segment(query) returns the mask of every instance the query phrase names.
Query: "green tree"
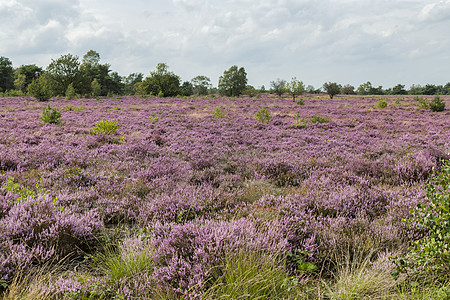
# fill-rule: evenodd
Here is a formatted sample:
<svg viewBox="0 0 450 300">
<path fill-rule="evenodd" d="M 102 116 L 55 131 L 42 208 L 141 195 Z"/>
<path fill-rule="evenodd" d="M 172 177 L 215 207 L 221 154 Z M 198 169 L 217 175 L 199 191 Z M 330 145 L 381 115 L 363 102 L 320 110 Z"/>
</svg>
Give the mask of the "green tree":
<svg viewBox="0 0 450 300">
<path fill-rule="evenodd" d="M 26 81 L 26 76 L 22 74 L 18 74 L 17 76 L 16 74 L 16 78 L 14 82 L 14 85 L 16 89 L 21 91 L 24 92 L 26 91 L 26 86 L 27 88 Z"/>
<path fill-rule="evenodd" d="M 181 86 L 180 88 L 181 90 L 181 94 L 184 96 L 190 96 L 194 94 L 194 88 L 191 82 L 187 81 L 184 81 Z"/>
<path fill-rule="evenodd" d="M 235 65 L 226 70 L 225 69 L 223 76 L 219 77 L 218 89 L 220 94 L 228 96 L 239 96 L 245 90 L 247 83 L 247 73 L 243 67 L 239 68 Z"/>
<path fill-rule="evenodd" d="M 33 64 L 34 65 L 23 65 L 16 69 L 15 72 L 15 78 L 16 76 L 15 84 L 16 88 L 17 88 L 24 92 L 28 86 L 36 77 L 40 76 L 45 72 L 42 68 L 37 66 Z"/>
<path fill-rule="evenodd" d="M 198 75 L 191 80 L 191 83 L 193 87 L 193 93 L 197 95 L 207 95 L 209 91 L 210 88 L 212 87 L 211 82 L 209 77 L 201 75 Z"/>
<path fill-rule="evenodd" d="M 14 70 L 12 64 L 12 63 L 9 58 L 5 57 L 1 56 L 3 57 L 0 57 L 0 92 L 5 92 L 6 90 L 13 89 L 14 87 Z"/>
<path fill-rule="evenodd" d="M 101 86 L 97 79 L 95 77 L 91 84 L 91 88 L 92 96 L 97 97 L 101 95 Z"/>
<path fill-rule="evenodd" d="M 341 88 L 341 94 L 348 95 L 354 95 L 355 93 L 354 88 L 355 87 L 349 84 L 347 84 L 345 85 Z"/>
<path fill-rule="evenodd" d="M 334 82 L 327 82 L 323 84 L 323 87 L 325 91 L 330 97 L 330 99 L 333 99 L 334 96 L 340 93 L 342 86 Z"/>
<path fill-rule="evenodd" d="M 426 95 L 434 95 L 438 93 L 438 87 L 432 84 L 426 84 L 423 88 L 423 94 Z"/>
<path fill-rule="evenodd" d="M 35 78 L 28 86 L 28 94 L 33 97 L 37 99 L 39 101 L 46 101 L 50 99 L 52 95 L 51 87 L 50 86 L 48 82 L 48 76 L 45 74 Z"/>
<path fill-rule="evenodd" d="M 286 88 L 290 95 L 292 96 L 293 100 L 294 101 L 295 101 L 295 97 L 301 95 L 305 92 L 305 88 L 303 82 L 298 80 L 294 77 L 293 77 L 291 81 L 286 84 Z"/>
<path fill-rule="evenodd" d="M 82 62 L 80 66 L 80 70 L 82 77 L 82 93 L 87 94 L 92 94 L 91 85 L 94 79 L 98 79 L 97 80 L 101 87 L 101 95 L 105 96 L 109 93 L 118 94 L 122 92 L 122 88 L 121 83 L 122 78 L 118 81 L 115 75 L 111 74 L 110 65 L 108 64 L 100 64 L 100 54 L 93 50 L 89 50 L 83 57 Z"/>
<path fill-rule="evenodd" d="M 67 100 L 68 99 L 70 100 L 76 98 L 77 96 L 76 90 L 75 89 L 73 85 L 73 83 L 70 83 L 67 89 L 65 95 Z"/>
<path fill-rule="evenodd" d="M 362 95 L 382 95 L 384 94 L 382 86 L 375 87 L 373 86 L 372 85 L 370 81 L 369 81 L 365 83 L 364 83 L 359 86 L 357 90 L 357 94 Z"/>
<path fill-rule="evenodd" d="M 413 84 L 412 86 L 411 84 L 410 90 L 409 88 L 408 94 L 413 95 L 422 95 L 423 93 L 423 87 L 419 84 Z"/>
<path fill-rule="evenodd" d="M 141 73 L 132 73 L 126 77 L 125 76 L 123 80 L 124 84 L 124 94 L 128 95 L 132 95 L 137 94 L 138 90 L 138 86 L 143 80 L 143 74 Z"/>
<path fill-rule="evenodd" d="M 72 83 L 76 91 L 81 88 L 81 80 L 82 78 L 80 70 L 80 64 L 78 60 L 78 56 L 68 54 L 62 56 L 56 60 L 52 60 L 52 61 L 47 68 L 48 80 L 54 95 L 65 95 L 68 87 Z"/>
<path fill-rule="evenodd" d="M 271 91 L 280 97 L 281 97 L 286 90 L 286 81 L 278 78 L 276 81 L 271 81 L 270 83 L 271 87 Z"/>
<path fill-rule="evenodd" d="M 168 71 L 168 65 L 164 63 L 159 63 L 156 70 L 150 73 L 150 76 L 145 78 L 141 86 L 143 90 L 146 94 L 159 95 L 166 97 L 176 96 L 181 93 L 180 86 L 180 77 L 171 72 Z"/>
<path fill-rule="evenodd" d="M 406 89 L 405 91 L 405 86 L 406 85 L 398 84 L 392 88 L 392 92 L 390 92 L 394 95 L 406 95 L 407 93 Z"/>
</svg>

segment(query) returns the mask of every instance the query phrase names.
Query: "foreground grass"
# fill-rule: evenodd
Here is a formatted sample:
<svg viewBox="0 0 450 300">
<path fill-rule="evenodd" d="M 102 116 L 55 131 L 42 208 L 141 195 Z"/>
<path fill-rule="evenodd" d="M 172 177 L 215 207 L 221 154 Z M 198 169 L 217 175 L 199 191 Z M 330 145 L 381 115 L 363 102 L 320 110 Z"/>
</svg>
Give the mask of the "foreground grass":
<svg viewBox="0 0 450 300">
<path fill-rule="evenodd" d="M 325 279 L 315 276 L 301 284 L 297 277 L 288 274 L 285 268 L 285 260 L 281 256 L 246 250 L 235 253 L 230 252 L 226 254 L 223 264 L 218 269 L 213 271 L 210 287 L 202 298 L 206 299 L 349 299 L 397 299 L 401 300 L 412 299 L 450 299 L 450 283 L 429 282 L 425 284 L 414 281 L 408 281 L 404 278 L 396 280 L 391 276 L 389 268 L 379 266 L 385 264 L 384 257 L 377 261 L 373 259 L 374 248 L 367 253 L 360 252 L 355 255 L 343 255 L 336 258 L 337 269 L 331 278 Z M 47 285 L 58 277 L 57 266 L 55 269 L 41 268 L 25 275 L 17 275 L 8 288 L 0 298 L 6 300 L 25 299 L 123 299 L 111 293 L 60 295 L 56 297 L 49 292 Z M 108 250 L 102 262 L 101 268 L 104 278 L 108 278 L 117 284 L 121 279 L 152 273 L 150 254 L 147 249 L 139 252 L 129 253 L 125 256 L 116 251 Z M 181 296 L 161 289 L 156 286 L 148 287 L 151 291 L 145 299 L 185 299 Z M 95 277 L 84 273 L 75 274 L 77 278 Z"/>
</svg>

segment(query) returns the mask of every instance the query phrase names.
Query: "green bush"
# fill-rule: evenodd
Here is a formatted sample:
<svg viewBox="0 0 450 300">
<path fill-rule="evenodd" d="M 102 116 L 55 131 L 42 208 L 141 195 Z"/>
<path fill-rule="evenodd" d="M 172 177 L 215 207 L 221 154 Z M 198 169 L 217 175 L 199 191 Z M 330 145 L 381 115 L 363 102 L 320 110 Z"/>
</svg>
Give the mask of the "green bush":
<svg viewBox="0 0 450 300">
<path fill-rule="evenodd" d="M 444 102 L 441 100 L 439 95 L 436 95 L 433 99 L 429 104 L 430 109 L 435 112 L 439 112 L 444 110 L 445 108 L 445 102 Z"/>
<path fill-rule="evenodd" d="M 66 99 L 72 100 L 70 99 L 73 99 L 77 97 L 76 91 L 73 85 L 73 83 L 70 83 L 66 91 L 66 95 L 65 93 Z"/>
<path fill-rule="evenodd" d="M 378 104 L 377 102 L 376 108 L 383 109 L 387 107 L 388 105 L 388 103 L 386 99 L 385 98 L 381 98 L 380 100 L 379 98 Z"/>
<path fill-rule="evenodd" d="M 56 109 L 50 107 L 50 105 L 49 104 L 47 108 L 44 108 L 43 113 L 41 117 L 41 120 L 45 123 L 54 124 L 58 124 L 61 122 L 60 117 L 62 116 L 61 112 Z"/>
<path fill-rule="evenodd" d="M 39 101 L 48 101 L 51 97 L 52 96 L 50 87 L 46 78 L 44 75 L 43 75 L 34 79 L 28 86 L 28 94 L 33 97 L 37 99 Z"/>
<path fill-rule="evenodd" d="M 215 110 L 214 115 L 213 113 L 213 118 L 224 118 L 225 116 L 225 114 L 220 107 L 216 107 Z"/>
<path fill-rule="evenodd" d="M 315 115 L 313 116 L 309 119 L 309 123 L 313 123 L 311 124 L 318 123 L 326 123 L 330 122 L 330 119 L 327 117 L 323 117 L 319 115 Z"/>
<path fill-rule="evenodd" d="M 418 107 L 424 109 L 428 109 L 429 107 L 429 103 L 427 99 L 423 97 L 415 97 L 414 100 L 416 100 L 418 103 Z"/>
<path fill-rule="evenodd" d="M 411 210 L 411 219 L 405 221 L 409 224 L 414 224 L 417 228 L 426 232 L 425 238 L 414 241 L 407 255 L 401 258 L 396 260 L 397 268 L 396 275 L 402 272 L 412 271 L 415 272 L 425 272 L 430 274 L 437 279 L 442 279 L 447 282 L 450 278 L 450 177 L 450 160 L 443 164 L 442 171 L 431 178 L 426 187 L 426 195 L 430 201 L 429 204 L 418 204 L 416 210 Z"/>
<path fill-rule="evenodd" d="M 261 122 L 266 123 L 270 122 L 271 118 L 271 117 L 266 107 L 262 107 L 256 114 L 256 118 Z"/>
<path fill-rule="evenodd" d="M 100 120 L 102 121 L 97 121 L 95 125 L 92 129 L 92 133 L 95 134 L 102 134 L 111 135 L 115 134 L 120 127 L 120 125 L 117 125 L 118 122 L 114 120 Z"/>
</svg>

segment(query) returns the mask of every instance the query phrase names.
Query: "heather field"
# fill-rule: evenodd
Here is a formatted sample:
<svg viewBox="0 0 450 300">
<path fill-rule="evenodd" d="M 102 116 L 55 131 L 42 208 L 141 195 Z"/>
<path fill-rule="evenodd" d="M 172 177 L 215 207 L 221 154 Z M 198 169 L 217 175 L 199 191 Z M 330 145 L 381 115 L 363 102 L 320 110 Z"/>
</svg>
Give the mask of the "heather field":
<svg viewBox="0 0 450 300">
<path fill-rule="evenodd" d="M 416 96 L 350 96 L 304 95 L 295 102 L 270 95 L 254 98 L 162 98 L 140 96 L 69 100 L 55 97 L 47 102 L 38 102 L 29 97 L 0 98 L 0 284 L 6 300 L 28 296 L 35 299 L 242 299 L 425 299 L 432 294 L 443 299 L 450 294 L 448 282 L 428 292 L 423 279 L 409 279 L 402 273 L 395 278 L 390 274 L 396 270 L 395 259 L 406 253 L 412 241 L 423 238 L 428 233 L 413 222 L 401 221 L 411 217 L 410 209 L 429 202 L 424 186 L 435 172 L 440 172 L 450 155 L 450 96 L 441 96 L 448 106 L 442 113 L 422 108 Z M 62 114 L 56 124 L 46 123 L 42 112 L 49 106 Z"/>
</svg>

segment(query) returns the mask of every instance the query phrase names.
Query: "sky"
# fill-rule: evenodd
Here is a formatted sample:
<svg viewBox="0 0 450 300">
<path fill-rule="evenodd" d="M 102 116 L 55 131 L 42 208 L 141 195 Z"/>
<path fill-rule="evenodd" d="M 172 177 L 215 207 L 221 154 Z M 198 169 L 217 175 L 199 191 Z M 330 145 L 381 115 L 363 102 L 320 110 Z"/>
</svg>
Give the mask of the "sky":
<svg viewBox="0 0 450 300">
<path fill-rule="evenodd" d="M 413 84 L 444 84 L 450 81 L 450 1 L 418 0 L 249 0 L 131 0 L 123 1 L 101 0 L 0 0 L 0 56 L 8 57 L 15 66 L 34 64 L 46 68 L 52 60 L 69 53 L 82 58 L 91 48 L 100 54 L 102 63 L 110 64 L 112 70 L 123 76 L 139 72 L 147 76 L 161 63 L 168 64 L 169 70 L 180 76 L 183 81 L 188 81 L 198 75 L 208 76 L 215 87 L 222 73 L 234 65 L 245 68 L 249 85 L 270 87 L 270 82 L 279 79 L 289 80 L 294 77 L 318 89 L 325 81 L 356 86 L 368 81 L 374 86 L 392 87 L 400 83 L 408 88 Z"/>
</svg>

